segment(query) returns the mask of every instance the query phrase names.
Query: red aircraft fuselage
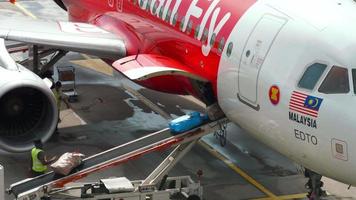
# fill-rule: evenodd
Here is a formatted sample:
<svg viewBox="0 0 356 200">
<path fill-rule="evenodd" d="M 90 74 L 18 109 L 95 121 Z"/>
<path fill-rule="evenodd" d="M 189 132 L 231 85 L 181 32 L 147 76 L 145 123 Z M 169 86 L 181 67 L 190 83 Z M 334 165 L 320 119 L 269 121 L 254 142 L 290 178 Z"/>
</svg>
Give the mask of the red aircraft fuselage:
<svg viewBox="0 0 356 200">
<path fill-rule="evenodd" d="M 81 22 L 88 22 L 99 26 L 106 30 L 115 33 L 125 41 L 127 56 L 139 54 L 156 54 L 171 58 L 194 71 L 196 74 L 210 82 L 213 91 L 216 97 L 217 91 L 217 73 L 222 51 L 228 44 L 232 50 L 233 45 L 226 42 L 230 35 L 232 30 L 240 18 L 246 11 L 250 7 L 257 1 L 255 0 L 236 0 L 232 1 L 222 0 L 108 0 L 63 0 L 68 10 L 70 21 Z M 165 75 L 138 82 L 144 86 L 159 91 L 177 94 L 191 94 L 197 97 L 201 97 L 197 89 L 189 78 L 182 76 Z"/>
</svg>

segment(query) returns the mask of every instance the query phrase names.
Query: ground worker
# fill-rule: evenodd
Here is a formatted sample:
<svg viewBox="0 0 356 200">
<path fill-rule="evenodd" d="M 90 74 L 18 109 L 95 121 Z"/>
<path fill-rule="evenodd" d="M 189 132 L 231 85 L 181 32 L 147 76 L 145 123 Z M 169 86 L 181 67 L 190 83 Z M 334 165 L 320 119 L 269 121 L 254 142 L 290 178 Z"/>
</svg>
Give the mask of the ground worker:
<svg viewBox="0 0 356 200">
<path fill-rule="evenodd" d="M 62 103 L 62 101 L 66 104 L 67 108 L 70 108 L 70 106 L 65 95 L 63 95 L 62 90 L 62 85 L 60 81 L 58 81 L 54 84 L 54 88 L 52 90 L 56 100 L 58 112 L 58 119 L 57 126 L 55 132 L 56 133 L 58 133 L 58 123 L 62 122 L 61 121 L 60 116 L 60 111 Z"/>
<path fill-rule="evenodd" d="M 40 140 L 36 140 L 34 143 L 34 147 L 31 151 L 31 176 L 34 177 L 44 174 L 47 170 L 47 165 L 53 162 L 56 158 L 57 157 L 52 157 L 52 158 L 48 160 L 43 149 L 43 145 L 41 141 Z"/>
</svg>

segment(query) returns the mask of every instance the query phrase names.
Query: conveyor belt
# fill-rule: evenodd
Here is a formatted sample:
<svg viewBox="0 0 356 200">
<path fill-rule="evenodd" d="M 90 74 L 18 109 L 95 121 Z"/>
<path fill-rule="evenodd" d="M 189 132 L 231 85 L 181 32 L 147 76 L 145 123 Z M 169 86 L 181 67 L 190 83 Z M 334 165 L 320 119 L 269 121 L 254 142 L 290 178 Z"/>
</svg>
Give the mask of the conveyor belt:
<svg viewBox="0 0 356 200">
<path fill-rule="evenodd" d="M 210 122 L 199 127 L 181 134 L 174 136 L 171 133 L 169 129 L 164 129 L 133 141 L 127 143 L 106 151 L 87 158 L 83 162 L 83 164 L 75 169 L 67 176 L 60 176 L 52 172 L 43 175 L 32 179 L 28 179 L 11 185 L 8 191 L 17 197 L 21 194 L 31 190 L 50 188 L 63 186 L 63 184 L 77 180 L 91 173 L 105 168 L 140 156 L 147 153 L 162 149 L 166 149 L 175 146 L 179 144 L 188 142 L 213 132 L 218 129 L 217 122 Z"/>
</svg>

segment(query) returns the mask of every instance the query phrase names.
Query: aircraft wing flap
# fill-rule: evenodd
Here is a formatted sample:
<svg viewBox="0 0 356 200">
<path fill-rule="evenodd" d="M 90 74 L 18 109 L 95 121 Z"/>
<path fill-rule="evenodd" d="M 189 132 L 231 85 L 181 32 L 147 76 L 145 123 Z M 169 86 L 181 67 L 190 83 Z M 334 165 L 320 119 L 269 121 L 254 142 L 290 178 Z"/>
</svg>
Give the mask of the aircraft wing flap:
<svg viewBox="0 0 356 200">
<path fill-rule="evenodd" d="M 145 54 L 138 54 L 140 55 L 127 57 L 117 61 L 113 65 L 114 68 L 122 73 L 130 79 L 136 81 L 141 81 L 149 79 L 154 77 L 170 75 L 175 76 L 180 75 L 178 76 L 183 76 L 202 81 L 207 83 L 207 80 L 202 77 L 198 75 L 192 70 L 188 67 L 178 62 L 173 59 L 163 56 L 159 55 Z"/>
<path fill-rule="evenodd" d="M 58 49 L 83 53 L 94 55 L 104 58 L 121 58 L 126 56 L 126 50 L 124 42 L 121 38 L 96 26 L 91 24 L 67 22 L 49 21 L 32 20 L 20 18 L 10 19 L 0 19 L 0 38 L 7 40 L 17 41 L 32 44 Z"/>
</svg>

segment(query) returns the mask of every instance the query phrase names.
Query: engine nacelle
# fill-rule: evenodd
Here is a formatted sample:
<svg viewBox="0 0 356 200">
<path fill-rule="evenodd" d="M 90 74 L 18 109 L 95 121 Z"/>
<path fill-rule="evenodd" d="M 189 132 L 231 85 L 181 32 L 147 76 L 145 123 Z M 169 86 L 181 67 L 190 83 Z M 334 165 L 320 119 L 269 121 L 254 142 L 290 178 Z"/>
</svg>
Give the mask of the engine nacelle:
<svg viewBox="0 0 356 200">
<path fill-rule="evenodd" d="M 49 139 L 57 126 L 58 116 L 58 112 L 54 96 L 52 92 L 41 78 L 22 66 L 18 71 L 7 70 L 0 67 L 0 148 L 8 151 L 15 152 L 25 151 L 31 149 L 33 146 L 33 141 L 39 139 L 44 142 Z"/>
<path fill-rule="evenodd" d="M 42 142 L 47 141 L 55 130 L 58 120 L 58 111 L 55 98 L 48 85 L 39 77 L 24 67 L 14 62 L 6 50 L 3 40 L 0 40 L 0 149 L 12 152 L 18 152 L 30 150 L 33 146 L 34 140 L 42 140 Z"/>
</svg>

